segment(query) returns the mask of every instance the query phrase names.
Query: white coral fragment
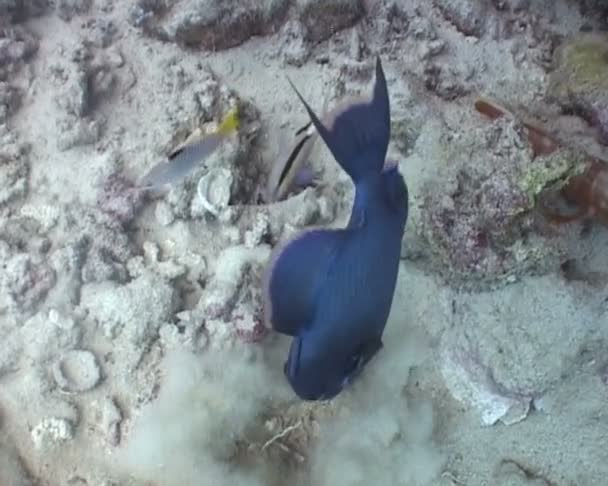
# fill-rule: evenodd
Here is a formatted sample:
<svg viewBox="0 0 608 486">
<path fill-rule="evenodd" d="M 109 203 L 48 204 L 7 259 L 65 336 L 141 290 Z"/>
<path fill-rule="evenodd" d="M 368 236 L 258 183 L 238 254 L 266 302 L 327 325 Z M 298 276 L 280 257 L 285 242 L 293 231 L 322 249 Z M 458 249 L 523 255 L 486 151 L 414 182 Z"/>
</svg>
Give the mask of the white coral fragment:
<svg viewBox="0 0 608 486">
<path fill-rule="evenodd" d="M 53 367 L 53 376 L 57 384 L 63 391 L 70 392 L 83 392 L 93 389 L 101 380 L 101 371 L 95 355 L 91 352 L 87 350 L 70 350 L 61 357 Z"/>
<path fill-rule="evenodd" d="M 49 447 L 53 447 L 73 439 L 74 435 L 74 426 L 70 421 L 64 418 L 53 417 L 43 419 L 31 432 L 31 438 L 36 449 L 39 449 Z"/>
<path fill-rule="evenodd" d="M 228 206 L 232 194 L 232 187 L 234 182 L 234 178 L 231 171 L 225 168 L 214 168 L 200 178 L 197 187 L 198 200 L 204 210 L 216 217 Z"/>
</svg>

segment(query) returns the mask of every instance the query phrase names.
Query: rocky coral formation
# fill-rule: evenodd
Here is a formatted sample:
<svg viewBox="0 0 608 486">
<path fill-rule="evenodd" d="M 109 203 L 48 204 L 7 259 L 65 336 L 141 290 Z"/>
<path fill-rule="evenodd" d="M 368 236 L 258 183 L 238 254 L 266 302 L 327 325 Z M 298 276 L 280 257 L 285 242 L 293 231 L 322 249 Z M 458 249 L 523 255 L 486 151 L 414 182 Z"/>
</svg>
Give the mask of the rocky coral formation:
<svg viewBox="0 0 608 486">
<path fill-rule="evenodd" d="M 21 101 L 21 92 L 18 88 L 0 80 L 0 124 L 5 123 L 10 115 L 12 115 L 17 109 Z"/>
<path fill-rule="evenodd" d="M 533 158 L 530 146 L 521 126 L 517 120 L 501 119 L 465 135 L 457 143 L 453 138 L 445 148 L 445 169 L 441 177 L 425 186 L 424 210 L 419 230 L 430 246 L 436 269 L 453 283 L 481 286 L 512 279 L 527 272 L 544 272 L 557 268 L 566 243 L 547 239 L 537 224 L 533 213 L 538 195 L 545 189 L 562 181 L 584 164 L 584 157 L 568 151 L 559 151 L 549 156 Z"/>
<path fill-rule="evenodd" d="M 125 281 L 127 277 L 125 264 L 133 254 L 134 249 L 121 224 L 117 221 L 99 214 L 91 210 L 76 211 L 75 215 L 79 220 L 77 224 L 72 226 L 79 229 L 83 242 L 87 247 L 86 258 L 82 267 L 81 277 L 83 282 L 99 282 L 107 280 Z"/>
<path fill-rule="evenodd" d="M 214 345 L 221 346 L 237 337 L 249 340 L 257 340 L 263 333 L 263 326 L 261 320 L 261 293 L 256 283 L 260 281 L 263 267 L 269 256 L 270 248 L 257 246 L 253 248 L 248 248 L 244 246 L 235 246 L 227 249 L 219 255 L 209 283 L 193 314 L 204 322 L 205 330 Z"/>
<path fill-rule="evenodd" d="M 87 12 L 90 8 L 94 0 L 60 0 L 56 2 L 56 7 L 57 15 L 63 20 L 67 21 L 71 20 L 74 16 L 81 15 Z"/>
<path fill-rule="evenodd" d="M 22 67 L 36 52 L 38 48 L 38 39 L 23 26 L 17 25 L 0 29 L 0 81 L 5 81 Z"/>
<path fill-rule="evenodd" d="M 304 26 L 304 36 L 307 41 L 316 42 L 326 40 L 340 30 L 350 27 L 363 17 L 365 10 L 363 1 L 337 0 L 326 1 L 310 0 L 299 0 L 295 3 L 289 0 L 242 1 L 194 0 L 170 1 L 138 0 L 132 8 L 130 19 L 132 24 L 141 28 L 148 34 L 166 41 L 174 42 L 189 46 L 199 46 L 209 50 L 222 50 L 240 45 L 254 36 L 267 35 L 277 32 L 286 21 L 288 11 L 295 7 L 297 20 Z"/>
<path fill-rule="evenodd" d="M 8 210 L 7 204 L 23 197 L 27 194 L 28 188 L 28 180 L 30 168 L 29 164 L 28 155 L 29 147 L 25 144 L 19 142 L 14 132 L 5 125 L 0 125 L 0 178 L 2 181 L 0 188 L 0 214 Z"/>
<path fill-rule="evenodd" d="M 3 337 L 3 341 L 6 345 L 0 363 L 0 375 L 16 372 L 21 366 L 27 366 L 36 372 L 50 364 L 55 358 L 55 353 L 69 350 L 79 345 L 82 338 L 82 330 L 72 317 L 63 315 L 53 309 L 48 312 L 41 311 L 19 324 L 10 318 L 4 318 L 0 325 L 0 333 Z M 26 333 L 32 333 L 32 337 L 26 343 L 19 337 Z"/>
<path fill-rule="evenodd" d="M 0 0 L 0 19 L 5 16 L 12 22 L 21 22 L 27 19 L 28 17 L 40 15 L 48 10 L 50 4 L 49 0 Z"/>
<path fill-rule="evenodd" d="M 137 190 L 133 182 L 129 180 L 118 170 L 113 172 L 102 181 L 97 198 L 97 203 L 100 210 L 122 225 L 126 225 L 134 219 L 138 210 L 143 202 L 143 195 L 142 191 Z"/>
<path fill-rule="evenodd" d="M 60 134 L 57 143 L 59 149 L 64 151 L 74 147 L 95 143 L 99 140 L 106 121 L 103 115 L 95 112 L 103 100 L 107 100 L 113 93 L 120 78 L 115 72 L 124 65 L 124 61 L 120 53 L 112 50 L 104 51 L 97 51 L 91 42 L 83 41 L 78 45 L 62 48 L 62 61 L 50 66 L 50 73 L 55 84 L 59 90 L 55 98 L 59 112 L 63 114 L 57 121 L 60 130 Z"/>
<path fill-rule="evenodd" d="M 308 58 L 311 50 L 310 45 L 305 39 L 306 32 L 302 23 L 296 20 L 288 20 L 283 26 L 280 31 L 281 43 L 281 55 L 284 63 L 296 66 L 302 66 Z"/>
<path fill-rule="evenodd" d="M 605 26 L 608 25 L 608 6 L 605 1 L 601 0 L 577 0 L 580 5 L 582 14 L 587 16 L 591 18 L 595 18 L 602 21 Z"/>
<path fill-rule="evenodd" d="M 605 144 L 608 144 L 608 35 L 598 33 L 582 35 L 567 41 L 556 51 L 554 59 L 554 69 L 550 76 L 550 83 L 548 89 L 549 96 L 557 101 L 565 111 L 579 113 L 593 125 L 598 128 Z"/>
<path fill-rule="evenodd" d="M 109 397 L 105 397 L 93 404 L 95 416 L 95 421 L 98 430 L 107 446 L 114 447 L 120 444 L 121 437 L 121 427 L 125 413 L 122 411 L 115 398 Z"/>
<path fill-rule="evenodd" d="M 445 18 L 451 22 L 463 35 L 479 37 L 484 33 L 487 14 L 490 6 L 489 2 L 485 0 L 434 0 L 434 2 Z"/>
<path fill-rule="evenodd" d="M 201 46 L 210 50 L 226 49 L 241 44 L 253 36 L 272 33 L 284 18 L 289 4 L 288 0 L 250 1 L 187 0 L 181 1 L 161 1 L 137 0 L 131 11 L 131 21 L 135 26 L 142 27 L 144 32 L 164 40 L 189 45 Z"/>
<path fill-rule="evenodd" d="M 37 258 L 25 253 L 20 252 L 15 254 L 3 265 L 4 269 L 0 283 L 0 287 L 6 292 L 5 297 L 8 301 L 7 308 L 12 310 L 16 309 L 29 310 L 35 307 L 46 295 L 55 282 L 56 277 L 54 272 L 44 260 L 44 258 Z"/>
<path fill-rule="evenodd" d="M 69 21 L 75 16 L 86 13 L 90 8 L 93 2 L 92 0 L 59 0 L 55 1 L 49 0 L 0 0 L 0 20 L 5 16 L 10 22 L 15 23 L 23 22 L 31 17 L 39 16 L 50 11 L 54 8 L 59 18 L 65 21 Z"/>
<path fill-rule="evenodd" d="M 38 40 L 27 30 L 21 26 L 10 26 L 3 28 L 0 24 L 0 178 L 2 182 L 0 186 L 0 215 L 8 211 L 8 204 L 21 199 L 27 194 L 30 168 L 28 157 L 29 147 L 18 138 L 17 134 L 10 124 L 9 119 L 18 109 L 22 102 L 23 88 L 15 83 L 14 79 L 36 52 L 38 48 Z"/>
<path fill-rule="evenodd" d="M 113 339 L 124 333 L 126 339 L 136 347 L 144 346 L 154 340 L 162 322 L 169 319 L 173 308 L 174 290 L 168 282 L 159 279 L 153 274 L 149 273 L 135 279 L 123 286 L 108 282 L 87 284 L 82 287 L 81 307 L 88 312 L 89 318 L 95 321 L 106 337 Z"/>
<path fill-rule="evenodd" d="M 10 316 L 17 311 L 22 317 L 31 315 L 42 303 L 57 281 L 57 273 L 49 261 L 48 256 L 49 244 L 47 239 L 38 233 L 39 227 L 31 220 L 25 217 L 8 219 L 0 222 L 0 265 L 3 270 L 0 274 L 0 315 L 6 313 Z"/>
<path fill-rule="evenodd" d="M 326 40 L 339 31 L 346 28 L 351 27 L 360 20 L 361 20 L 365 13 L 365 6 L 363 0 L 297 0 L 297 6 L 299 13 L 299 19 L 305 27 L 306 31 L 306 39 L 313 42 L 318 42 Z"/>
</svg>

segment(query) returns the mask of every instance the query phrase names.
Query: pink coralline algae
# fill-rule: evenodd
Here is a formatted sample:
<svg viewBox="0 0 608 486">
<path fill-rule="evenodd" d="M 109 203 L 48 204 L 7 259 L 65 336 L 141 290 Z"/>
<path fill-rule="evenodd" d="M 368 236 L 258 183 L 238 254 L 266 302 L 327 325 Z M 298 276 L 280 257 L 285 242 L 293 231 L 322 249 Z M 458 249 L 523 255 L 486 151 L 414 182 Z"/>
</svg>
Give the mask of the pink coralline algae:
<svg viewBox="0 0 608 486">
<path fill-rule="evenodd" d="M 100 209 L 105 213 L 111 216 L 123 225 L 128 223 L 133 220 L 143 200 L 143 192 L 135 188 L 134 184 L 125 177 L 119 173 L 112 173 L 104 182 L 98 196 L 98 204 Z"/>
<path fill-rule="evenodd" d="M 447 147 L 448 169 L 425 186 L 423 196 L 425 210 L 421 217 L 420 232 L 427 242 L 433 267 L 452 283 L 484 287 L 526 273 L 542 272 L 556 266 L 562 249 L 538 230 L 538 223 L 533 213 L 535 192 L 529 188 L 528 179 L 544 167 L 543 162 L 534 159 L 526 139 L 517 122 L 504 119 L 461 135 L 463 147 Z"/>
</svg>

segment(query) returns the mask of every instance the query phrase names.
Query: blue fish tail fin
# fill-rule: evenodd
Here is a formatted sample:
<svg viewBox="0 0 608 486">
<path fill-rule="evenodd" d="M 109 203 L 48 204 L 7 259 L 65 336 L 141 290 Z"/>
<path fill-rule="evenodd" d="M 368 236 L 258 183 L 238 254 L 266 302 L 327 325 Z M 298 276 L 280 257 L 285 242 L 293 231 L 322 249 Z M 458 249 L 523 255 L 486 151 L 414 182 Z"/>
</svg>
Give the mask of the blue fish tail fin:
<svg viewBox="0 0 608 486">
<path fill-rule="evenodd" d="M 342 107 L 331 114 L 333 121 L 326 126 L 313 111 L 290 80 L 290 84 L 303 104 L 319 134 L 338 163 L 349 175 L 354 182 L 361 180 L 368 173 L 380 173 L 384 165 L 390 137 L 390 105 L 387 84 L 380 58 L 377 58 L 375 84 L 371 100 L 355 102 Z"/>
</svg>

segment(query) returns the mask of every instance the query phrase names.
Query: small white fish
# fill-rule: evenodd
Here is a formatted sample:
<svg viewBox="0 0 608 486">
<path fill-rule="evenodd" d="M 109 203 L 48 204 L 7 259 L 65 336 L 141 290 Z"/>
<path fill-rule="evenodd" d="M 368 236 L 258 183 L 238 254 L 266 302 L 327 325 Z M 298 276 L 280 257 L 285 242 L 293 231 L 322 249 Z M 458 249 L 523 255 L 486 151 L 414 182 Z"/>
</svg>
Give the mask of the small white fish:
<svg viewBox="0 0 608 486">
<path fill-rule="evenodd" d="M 163 161 L 152 168 L 142 179 L 139 184 L 141 189 L 156 189 L 164 185 L 171 184 L 189 175 L 196 165 L 206 158 L 220 146 L 222 142 L 238 129 L 239 123 L 236 107 L 228 113 L 215 131 L 193 142 L 187 142 L 170 154 L 167 161 Z"/>
<path fill-rule="evenodd" d="M 265 195 L 266 202 L 274 202 L 282 200 L 298 186 L 303 187 L 313 184 L 315 180 L 315 175 L 308 162 L 310 156 L 318 134 L 312 122 L 309 122 L 295 132 L 294 137 L 289 146 L 289 151 L 281 150 L 279 154 L 279 158 L 273 166 L 269 175 Z M 327 108 L 329 97 L 325 97 L 323 111 Z M 331 116 L 331 112 L 326 115 Z"/>
<path fill-rule="evenodd" d="M 310 177 L 312 180 L 312 174 L 306 163 L 311 153 L 313 146 L 318 135 L 311 122 L 296 131 L 293 143 L 288 154 L 281 151 L 281 157 L 273 166 L 268 179 L 266 194 L 266 198 L 268 202 L 273 202 L 282 200 L 293 188 L 294 184 L 302 183 L 304 185 L 313 181 L 301 180 Z"/>
</svg>

